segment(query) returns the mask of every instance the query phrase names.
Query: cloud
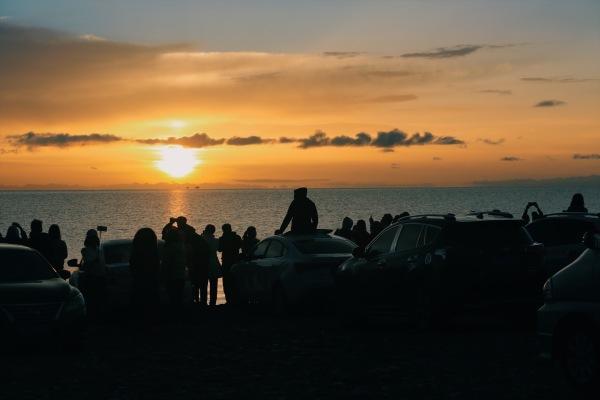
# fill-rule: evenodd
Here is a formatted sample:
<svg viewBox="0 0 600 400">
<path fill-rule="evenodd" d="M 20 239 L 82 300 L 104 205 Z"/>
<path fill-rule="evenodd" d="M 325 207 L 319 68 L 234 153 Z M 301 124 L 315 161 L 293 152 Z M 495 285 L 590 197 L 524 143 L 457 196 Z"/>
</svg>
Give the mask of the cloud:
<svg viewBox="0 0 600 400">
<path fill-rule="evenodd" d="M 418 97 L 412 94 L 401 94 L 399 95 L 386 95 L 374 97 L 367 100 L 367 102 L 376 103 L 387 103 L 402 102 L 416 100 Z"/>
<path fill-rule="evenodd" d="M 323 52 L 322 54 L 327 57 L 333 57 L 343 59 L 348 58 L 352 58 L 357 57 L 363 54 L 364 53 L 358 52 L 353 52 L 335 51 L 332 51 L 328 52 Z"/>
<path fill-rule="evenodd" d="M 265 139 L 258 136 L 239 137 L 235 136 L 226 140 L 227 145 L 242 146 L 248 145 L 267 144 L 273 143 L 276 141 L 273 139 Z"/>
<path fill-rule="evenodd" d="M 177 137 L 171 137 L 164 139 L 141 139 L 135 140 L 139 143 L 153 145 L 180 145 L 184 147 L 197 148 L 201 148 L 211 146 L 221 145 L 225 142 L 225 138 L 217 139 L 211 138 L 205 133 L 197 133 L 191 136 Z"/>
<path fill-rule="evenodd" d="M 485 89 L 478 92 L 483 93 L 493 94 L 504 95 L 511 95 L 513 91 L 509 90 L 491 89 Z"/>
<path fill-rule="evenodd" d="M 502 138 L 498 139 L 480 138 L 477 140 L 480 141 L 486 144 L 491 145 L 499 145 L 504 143 L 505 141 L 506 140 Z"/>
<path fill-rule="evenodd" d="M 559 100 L 542 100 L 534 105 L 534 107 L 553 107 L 566 105 L 566 102 Z"/>
<path fill-rule="evenodd" d="M 319 147 L 326 146 L 330 145 L 330 140 L 327 136 L 325 132 L 319 131 L 312 135 L 307 138 L 297 140 L 300 142 L 299 147 L 304 149 L 314 147 Z"/>
<path fill-rule="evenodd" d="M 26 147 L 30 149 L 37 147 L 67 147 L 73 145 L 104 144 L 122 141 L 121 137 L 109 134 L 94 133 L 88 134 L 51 133 L 42 133 L 28 132 L 20 135 L 11 135 L 7 136 L 7 140 L 12 146 L 19 147 Z"/>
<path fill-rule="evenodd" d="M 356 134 L 354 138 L 347 136 L 343 135 L 341 136 L 337 136 L 331 139 L 331 146 L 366 146 L 370 144 L 372 139 L 370 135 L 366 133 L 362 132 L 357 134 Z"/>
<path fill-rule="evenodd" d="M 408 53 L 402 54 L 401 57 L 408 58 L 418 58 L 437 59 L 441 59 L 466 56 L 482 49 L 496 49 L 516 46 L 516 44 L 506 44 L 504 45 L 460 45 L 449 47 L 441 47 L 431 51 Z"/>
<path fill-rule="evenodd" d="M 435 161 L 440 161 L 443 159 L 440 157 L 433 157 L 432 160 Z"/>
<path fill-rule="evenodd" d="M 512 156 L 506 156 L 502 158 L 501 157 L 500 161 L 511 162 L 522 161 L 522 159 L 518 157 Z"/>
<path fill-rule="evenodd" d="M 298 141 L 299 140 L 295 138 L 285 137 L 280 137 L 278 141 L 279 143 L 283 144 L 294 143 Z"/>
<path fill-rule="evenodd" d="M 600 160 L 600 154 L 595 153 L 587 154 L 583 154 L 575 153 L 572 158 L 576 160 Z"/>
<path fill-rule="evenodd" d="M 562 77 L 522 77 L 521 81 L 531 82 L 544 83 L 580 83 L 594 81 L 598 81 L 598 78 L 584 78 Z"/>
</svg>

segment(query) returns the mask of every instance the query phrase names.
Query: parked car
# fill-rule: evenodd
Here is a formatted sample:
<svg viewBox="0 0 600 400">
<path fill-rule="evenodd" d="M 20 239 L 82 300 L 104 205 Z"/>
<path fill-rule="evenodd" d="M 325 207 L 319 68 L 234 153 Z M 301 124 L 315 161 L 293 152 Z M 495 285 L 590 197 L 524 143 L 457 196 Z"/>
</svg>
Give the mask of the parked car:
<svg viewBox="0 0 600 400">
<path fill-rule="evenodd" d="M 544 286 L 544 304 L 538 311 L 538 333 L 542 346 L 542 356 L 556 360 L 564 370 L 567 379 L 579 389 L 599 391 L 600 387 L 600 235 L 590 233 L 585 236 L 584 243 L 586 250 L 572 263 L 548 279 Z"/>
<path fill-rule="evenodd" d="M 107 280 L 108 292 L 107 299 L 110 306 L 118 306 L 129 305 L 131 298 L 132 278 L 129 266 L 133 240 L 131 239 L 117 239 L 103 241 L 100 246 L 101 255 L 104 259 L 107 270 Z M 80 287 L 80 282 L 85 272 L 77 269 L 71 275 L 69 282 L 76 287 Z M 189 282 L 186 281 L 186 288 L 184 295 L 191 298 L 191 290 L 189 287 Z M 164 241 L 158 240 L 159 254 L 162 254 L 162 249 L 164 245 Z M 163 292 L 161 296 L 162 302 L 166 301 L 167 295 Z"/>
<path fill-rule="evenodd" d="M 334 293 L 334 284 L 333 273 L 340 264 L 349 258 L 356 245 L 349 240 L 329 234 L 330 231 L 322 230 L 312 234 L 296 234 L 290 233 L 268 237 L 257 244 L 250 259 L 239 262 L 232 267 L 231 272 L 234 284 L 234 303 L 240 304 L 255 303 L 270 303 L 278 313 L 290 308 L 311 302 L 322 302 Z"/>
<path fill-rule="evenodd" d="M 572 262 L 586 249 L 581 240 L 585 232 L 589 232 L 600 233 L 600 214 L 576 213 L 564 213 L 548 214 L 528 224 L 526 228 L 534 240 L 544 244 L 546 253 L 544 267 L 548 276 L 552 275 Z"/>
<path fill-rule="evenodd" d="M 41 254 L 30 248 L 17 245 L 0 244 L 0 335 L 10 335 L 16 338 L 32 335 L 46 336 L 52 334 L 57 342 L 77 348 L 83 336 L 83 330 L 86 313 L 85 303 L 80 291 L 70 285 L 62 278 L 58 274 Z"/>
<path fill-rule="evenodd" d="M 354 319 L 361 316 L 404 317 L 421 327 L 440 317 L 466 310 L 485 311 L 514 309 L 535 311 L 541 303 L 541 288 L 545 278 L 540 274 L 543 257 L 543 246 L 534 242 L 520 221 L 494 211 L 459 217 L 452 215 L 423 215 L 404 218 L 384 230 L 365 248 L 356 248 L 353 256 L 338 268 L 337 278 L 340 300 L 340 310 L 344 318 Z"/>
</svg>

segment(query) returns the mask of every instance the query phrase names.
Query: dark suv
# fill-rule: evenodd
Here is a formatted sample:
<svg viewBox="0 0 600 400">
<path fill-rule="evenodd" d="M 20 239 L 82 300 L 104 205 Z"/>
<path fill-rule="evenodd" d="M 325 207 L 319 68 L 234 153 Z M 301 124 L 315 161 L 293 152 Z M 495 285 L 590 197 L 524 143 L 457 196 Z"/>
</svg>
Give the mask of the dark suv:
<svg viewBox="0 0 600 400">
<path fill-rule="evenodd" d="M 549 214 L 535 220 L 525 227 L 535 241 L 544 244 L 545 248 L 545 259 L 544 266 L 546 275 L 551 276 L 575 260 L 586 248 L 582 243 L 583 235 L 588 232 L 592 234 L 600 233 L 600 214 L 576 213 L 564 213 Z"/>
<path fill-rule="evenodd" d="M 447 315 L 467 308 L 484 309 L 527 309 L 533 311 L 541 304 L 541 287 L 546 278 L 541 269 L 543 258 L 543 245 L 534 242 L 523 226 L 522 222 L 502 213 L 480 213 L 463 217 L 456 217 L 452 214 L 416 216 L 405 218 L 385 229 L 365 248 L 357 248 L 350 259 L 340 266 L 336 275 L 340 299 L 340 309 L 345 317 L 359 316 L 366 312 L 370 315 L 377 314 L 414 317 L 419 324 L 430 322 L 432 317 Z"/>
</svg>

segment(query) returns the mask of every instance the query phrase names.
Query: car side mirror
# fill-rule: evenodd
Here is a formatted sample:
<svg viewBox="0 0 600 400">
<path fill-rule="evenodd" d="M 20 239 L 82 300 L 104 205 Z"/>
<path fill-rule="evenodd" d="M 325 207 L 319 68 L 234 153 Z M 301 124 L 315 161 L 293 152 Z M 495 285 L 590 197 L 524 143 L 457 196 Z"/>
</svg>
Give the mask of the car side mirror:
<svg viewBox="0 0 600 400">
<path fill-rule="evenodd" d="M 361 258 L 365 257 L 366 254 L 365 247 L 360 246 L 353 249 L 352 254 L 355 258 Z"/>
<path fill-rule="evenodd" d="M 583 235 L 583 239 L 582 241 L 584 245 L 588 248 L 593 249 L 600 249 L 600 236 L 595 234 L 593 233 L 595 232 L 587 232 Z"/>
<path fill-rule="evenodd" d="M 78 261 L 77 259 L 71 259 L 67 261 L 67 265 L 70 267 L 77 267 L 79 266 Z"/>
<path fill-rule="evenodd" d="M 57 271 L 59 275 L 62 279 L 67 280 L 71 277 L 71 272 L 67 270 L 61 270 Z"/>
</svg>

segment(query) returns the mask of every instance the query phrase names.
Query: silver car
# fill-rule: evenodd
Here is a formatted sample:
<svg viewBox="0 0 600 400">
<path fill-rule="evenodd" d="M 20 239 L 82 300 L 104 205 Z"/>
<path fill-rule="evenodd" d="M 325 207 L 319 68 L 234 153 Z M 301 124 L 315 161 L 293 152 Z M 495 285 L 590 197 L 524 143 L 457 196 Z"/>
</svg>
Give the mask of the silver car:
<svg viewBox="0 0 600 400">
<path fill-rule="evenodd" d="M 600 387 L 600 235 L 587 234 L 583 242 L 587 248 L 576 260 L 547 280 L 544 286 L 545 303 L 538 311 L 538 333 L 542 346 L 542 357 L 555 359 L 564 369 L 567 379 L 579 389 L 597 391 Z"/>
<path fill-rule="evenodd" d="M 233 304 L 270 303 L 278 313 L 308 302 L 320 302 L 332 295 L 335 285 L 333 274 L 339 265 L 350 257 L 356 245 L 349 240 L 332 235 L 326 231 L 313 234 L 293 234 L 277 235 L 266 238 L 256 246 L 250 259 L 235 264 L 231 270 L 233 286 Z"/>
</svg>

